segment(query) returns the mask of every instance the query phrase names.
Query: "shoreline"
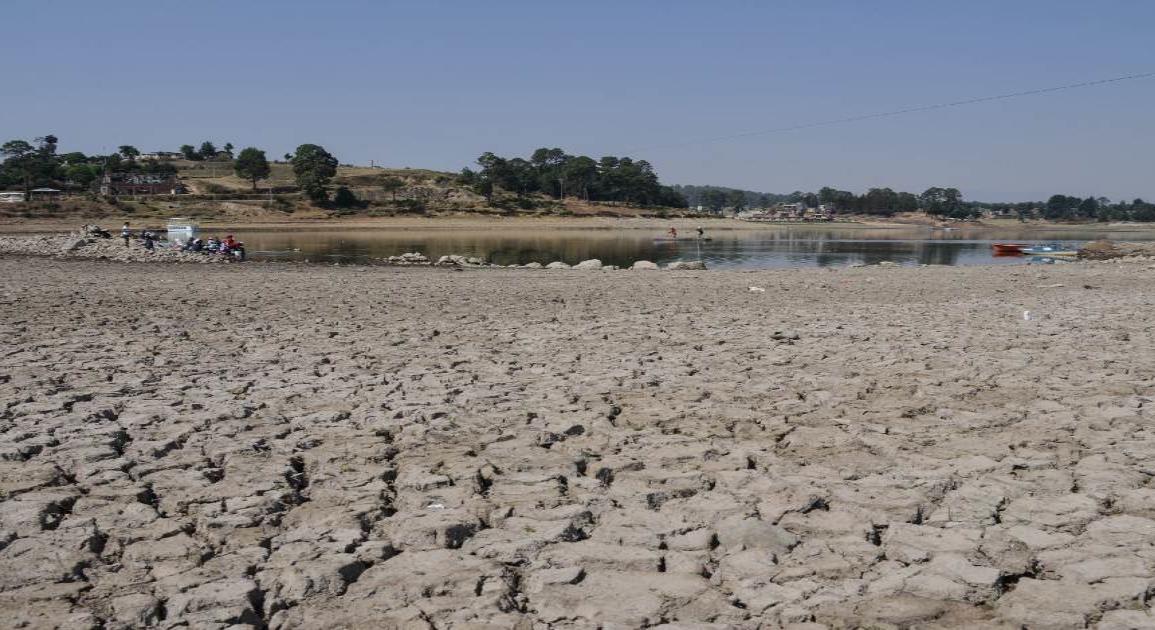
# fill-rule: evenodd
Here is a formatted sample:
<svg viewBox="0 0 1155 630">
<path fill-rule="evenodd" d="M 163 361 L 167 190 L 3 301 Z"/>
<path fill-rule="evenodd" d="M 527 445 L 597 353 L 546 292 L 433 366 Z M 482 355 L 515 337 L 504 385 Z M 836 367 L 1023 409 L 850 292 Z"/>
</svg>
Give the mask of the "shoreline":
<svg viewBox="0 0 1155 630">
<path fill-rule="evenodd" d="M 672 226 L 682 230 L 692 230 L 700 224 L 710 231 L 772 231 L 803 227 L 807 228 L 924 230 L 931 231 L 942 228 L 923 223 L 877 220 L 856 216 L 849 222 L 811 223 L 784 223 L 754 222 L 725 218 L 673 218 L 667 219 L 616 217 L 505 217 L 453 215 L 429 217 L 355 217 L 344 219 L 225 220 L 221 221 L 207 220 L 201 223 L 203 230 L 270 231 L 408 230 L 500 230 L 504 229 L 579 230 L 664 230 Z M 110 230 L 126 221 L 134 225 L 162 226 L 167 218 L 124 216 L 95 219 L 79 217 L 64 219 L 0 219 L 0 234 L 42 234 L 74 231 L 85 222 L 95 222 Z M 1140 232 L 1155 231 L 1155 224 L 1118 223 L 1114 224 L 1087 223 L 1079 224 L 999 221 L 949 226 L 952 231 L 966 232 L 987 231 L 1061 231 Z"/>
</svg>

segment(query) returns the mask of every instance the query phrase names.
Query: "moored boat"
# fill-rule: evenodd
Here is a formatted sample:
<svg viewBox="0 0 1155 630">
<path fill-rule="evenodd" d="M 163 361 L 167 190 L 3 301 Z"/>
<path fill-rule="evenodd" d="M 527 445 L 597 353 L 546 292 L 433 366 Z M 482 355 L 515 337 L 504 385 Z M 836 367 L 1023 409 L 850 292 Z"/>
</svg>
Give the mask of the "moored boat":
<svg viewBox="0 0 1155 630">
<path fill-rule="evenodd" d="M 1040 256 L 1074 257 L 1078 255 L 1078 251 L 1069 247 L 1058 244 L 1049 244 L 1047 245 L 1039 245 L 1021 248 L 1022 253 L 1027 255 Z"/>
<path fill-rule="evenodd" d="M 1012 243 L 993 243 L 991 246 L 994 255 L 1000 256 L 1023 255 L 1023 247 L 1028 247 L 1024 244 Z"/>
</svg>

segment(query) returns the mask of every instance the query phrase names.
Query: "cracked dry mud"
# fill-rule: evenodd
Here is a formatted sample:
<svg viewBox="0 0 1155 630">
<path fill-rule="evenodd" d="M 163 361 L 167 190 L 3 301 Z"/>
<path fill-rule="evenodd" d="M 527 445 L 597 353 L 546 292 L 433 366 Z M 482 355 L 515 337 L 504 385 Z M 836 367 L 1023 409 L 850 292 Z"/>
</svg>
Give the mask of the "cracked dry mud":
<svg viewBox="0 0 1155 630">
<path fill-rule="evenodd" d="M 1143 265 L 712 272 L 474 272 L 254 265 L 205 268 L 0 258 L 0 604 L 5 626 L 36 628 L 850 628 L 1150 628 L 1155 543 L 1152 304 L 1155 272 Z"/>
</svg>

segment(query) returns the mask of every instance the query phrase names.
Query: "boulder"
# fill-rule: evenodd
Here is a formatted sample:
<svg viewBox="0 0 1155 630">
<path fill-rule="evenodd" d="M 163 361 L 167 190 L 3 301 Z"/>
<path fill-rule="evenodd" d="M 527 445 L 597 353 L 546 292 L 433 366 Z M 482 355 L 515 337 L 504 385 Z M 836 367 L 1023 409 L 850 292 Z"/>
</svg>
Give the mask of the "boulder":
<svg viewBox="0 0 1155 630">
<path fill-rule="evenodd" d="M 591 260 L 586 260 L 579 263 L 573 267 L 574 269 L 585 270 L 597 270 L 602 269 L 603 266 L 600 260 L 596 259 L 589 259 Z"/>
<path fill-rule="evenodd" d="M 569 269 L 572 267 L 564 262 L 557 261 L 549 263 L 546 267 L 548 269 Z"/>
<path fill-rule="evenodd" d="M 669 270 L 705 270 L 706 268 L 704 261 L 676 261 L 667 264 L 666 269 Z"/>
<path fill-rule="evenodd" d="M 643 261 L 637 261 L 632 265 L 631 270 L 655 270 L 659 269 L 658 265 L 650 261 L 641 260 Z"/>
<path fill-rule="evenodd" d="M 523 268 L 535 269 L 539 269 L 543 268 L 543 264 L 536 262 L 531 262 L 524 265 Z"/>
<path fill-rule="evenodd" d="M 436 264 L 439 265 L 447 265 L 462 266 L 468 264 L 466 257 L 458 255 L 444 255 L 439 258 Z"/>
<path fill-rule="evenodd" d="M 72 252 L 77 250 L 85 246 L 89 242 L 84 238 L 78 238 L 73 240 L 66 244 L 64 248 L 64 252 Z"/>
</svg>

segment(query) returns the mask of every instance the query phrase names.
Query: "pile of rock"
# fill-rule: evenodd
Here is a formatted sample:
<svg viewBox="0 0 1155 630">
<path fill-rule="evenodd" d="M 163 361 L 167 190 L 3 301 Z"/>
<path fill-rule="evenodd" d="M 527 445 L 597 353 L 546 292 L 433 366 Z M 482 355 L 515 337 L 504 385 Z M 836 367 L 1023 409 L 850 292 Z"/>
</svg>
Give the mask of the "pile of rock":
<svg viewBox="0 0 1155 630">
<path fill-rule="evenodd" d="M 606 271 L 616 271 L 624 268 L 614 265 L 604 265 L 600 259 L 590 259 L 571 265 L 562 261 L 554 261 L 544 265 L 538 262 L 532 262 L 522 265 L 513 265 L 505 266 L 485 262 L 477 258 L 458 255 L 441 256 L 433 265 L 438 266 L 525 269 L 574 270 L 591 271 L 595 270 Z M 702 270 L 707 269 L 703 261 L 677 261 L 666 264 L 665 270 Z M 637 270 L 656 270 L 661 269 L 658 265 L 649 261 L 637 261 L 628 269 Z M 429 264 L 416 261 L 406 263 L 401 260 L 408 256 L 419 256 L 424 259 L 420 254 L 405 254 L 399 257 L 391 257 L 386 261 L 392 264 Z"/>
<path fill-rule="evenodd" d="M 211 263 L 227 262 L 229 257 L 204 253 L 186 252 L 170 248 L 162 241 L 152 250 L 147 250 L 138 241 L 132 241 L 128 248 L 120 238 L 106 239 L 74 233 L 60 235 L 0 236 L 0 255 L 7 254 L 68 258 L 103 259 L 124 262 L 178 262 Z"/>
<path fill-rule="evenodd" d="M 428 265 L 431 261 L 424 255 L 420 253 L 405 253 L 398 256 L 390 256 L 382 260 L 390 264 L 399 265 Z"/>
<path fill-rule="evenodd" d="M 1078 251 L 1078 258 L 1088 260 L 1099 260 L 1132 259 L 1138 261 L 1146 261 L 1150 258 L 1155 257 L 1155 243 L 1116 243 L 1106 240 L 1097 240 L 1089 243 Z"/>
<path fill-rule="evenodd" d="M 495 266 L 486 263 L 481 259 L 474 257 L 468 257 L 460 255 L 447 255 L 440 257 L 436 263 L 439 266 L 454 266 L 463 267 L 467 266 L 472 267 Z"/>
</svg>

